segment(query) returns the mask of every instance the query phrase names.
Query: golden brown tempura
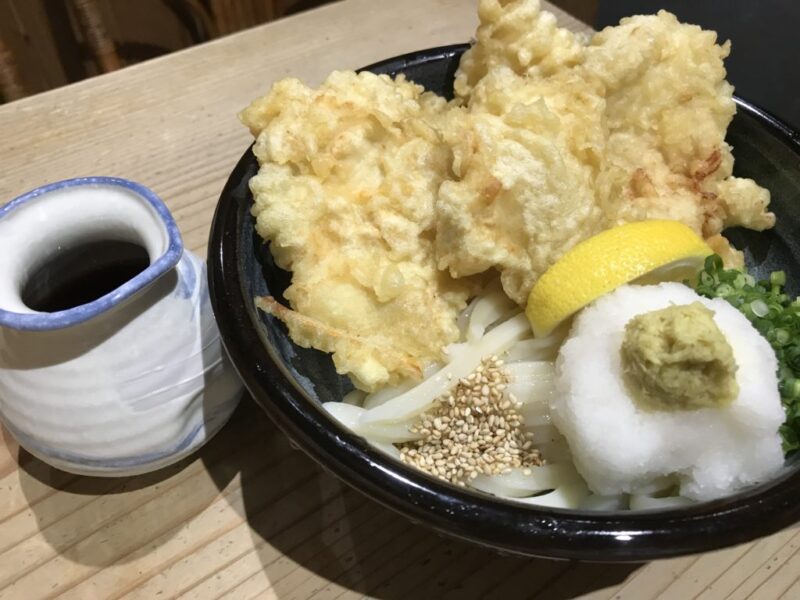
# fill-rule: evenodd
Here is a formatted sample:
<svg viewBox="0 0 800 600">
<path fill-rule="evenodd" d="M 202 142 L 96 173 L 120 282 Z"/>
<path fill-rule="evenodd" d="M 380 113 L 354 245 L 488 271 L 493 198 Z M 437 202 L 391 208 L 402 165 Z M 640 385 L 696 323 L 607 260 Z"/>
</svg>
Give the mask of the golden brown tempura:
<svg viewBox="0 0 800 600">
<path fill-rule="evenodd" d="M 602 87 L 570 67 L 582 61 L 585 50 L 577 36 L 556 26 L 554 15 L 540 11 L 538 2 L 480 2 L 477 44 L 463 56 L 455 81 L 456 94 L 468 105 L 446 121 L 445 137 L 454 149 L 454 181 L 443 182 L 437 204 L 437 256 L 440 268 L 446 268 L 457 277 L 496 268 L 500 273 L 503 290 L 516 302 L 523 305 L 536 279 L 573 245 L 600 230 L 602 215 L 595 200 L 594 185 L 604 146 Z"/>
<path fill-rule="evenodd" d="M 499 271 L 504 291 L 514 301 L 523 305 L 535 280 L 570 247 L 598 230 L 600 212 L 594 202 L 590 171 L 570 153 L 560 138 L 558 125 L 542 101 L 518 106 L 511 112 L 502 116 L 481 112 L 453 111 L 445 137 L 452 147 L 454 156 L 453 169 L 456 180 L 442 182 L 436 206 L 437 220 L 436 249 L 439 267 L 448 269 L 454 277 L 463 277 L 495 268 Z"/>
<path fill-rule="evenodd" d="M 449 171 L 451 152 L 441 141 L 436 124 L 446 109 L 445 101 L 406 81 L 367 73 L 335 72 L 315 91 L 292 79 L 282 80 L 241 114 L 241 118 L 257 138 L 254 151 L 262 168 L 249 184 L 256 200 L 253 209 L 258 233 L 271 243 L 270 249 L 279 267 L 293 271 L 292 284 L 284 293 L 298 316 L 266 300 L 261 307 L 286 321 L 294 342 L 331 352 L 338 372 L 350 374 L 360 388 L 370 390 L 397 382 L 403 377 L 421 377 L 424 364 L 441 359 L 444 346 L 458 338 L 456 318 L 470 294 L 469 281 L 454 281 L 447 273 L 437 269 L 434 257 L 434 202 L 440 184 Z"/>
<path fill-rule="evenodd" d="M 732 177 L 733 156 L 723 137 L 735 111 L 731 87 L 726 81 L 722 59 L 729 53 L 729 44 L 716 45 L 716 34 L 681 22 L 663 10 L 657 15 L 631 17 L 595 35 L 585 48 L 570 32 L 555 29 L 552 16 L 539 10 L 539 0 L 480 1 L 481 24 L 475 46 L 465 54 L 456 77 L 456 91 L 474 113 L 512 114 L 523 106 L 542 101 L 558 124 L 559 139 L 591 173 L 594 203 L 602 212 L 602 228 L 643 219 L 670 219 L 684 222 L 705 238 L 729 263 L 740 264 L 741 257 L 719 234 L 723 228 L 738 225 L 760 230 L 773 226 L 775 216 L 768 212 L 769 193 L 751 180 Z M 596 232 L 589 217 L 584 228 L 548 250 L 551 262 L 581 238 Z M 503 285 L 509 295 L 521 302 L 540 273 L 533 262 L 522 290 Z M 528 236 L 534 248 L 539 237 L 525 219 L 517 219 L 517 237 Z M 464 261 L 477 251 L 464 247 L 448 251 Z M 519 267 L 499 261 L 494 265 L 503 273 Z M 495 229 L 494 223 L 483 221 L 484 228 Z"/>
<path fill-rule="evenodd" d="M 609 130 L 605 168 L 598 186 L 598 199 L 610 220 L 617 222 L 664 218 L 682 221 L 707 239 L 718 234 L 723 228 L 735 225 L 761 230 L 773 226 L 775 218 L 767 209 L 770 194 L 751 180 L 732 177 L 733 158 L 730 147 L 724 140 L 727 128 L 735 112 L 732 86 L 726 82 L 723 60 L 729 53 L 730 44 L 716 45 L 716 34 L 693 25 L 682 24 L 671 14 L 662 11 L 653 16 L 640 16 L 624 19 L 618 27 L 606 29 L 595 36 L 588 52 L 586 66 L 601 77 L 606 86 L 606 117 Z"/>
<path fill-rule="evenodd" d="M 619 223 L 648 219 L 674 219 L 693 227 L 730 266 L 741 263 L 741 255 L 719 234 L 724 227 L 739 225 L 759 230 L 773 226 L 775 216 L 768 212 L 769 193 L 751 180 L 732 177 L 733 156 L 724 136 L 735 110 L 723 63 L 730 45 L 717 46 L 715 33 L 680 23 L 670 13 L 629 18 L 587 40 L 557 26 L 554 16 L 540 10 L 539 0 L 480 0 L 477 43 L 463 56 L 455 80 L 456 102 L 449 103 L 400 78 L 336 71 L 315 91 L 292 79 L 284 80 L 243 112 L 242 119 L 257 138 L 255 152 L 262 169 L 251 182 L 257 227 L 281 267 L 294 271 L 286 296 L 295 313 L 266 298 L 258 306 L 285 321 L 295 342 L 331 352 L 339 372 L 350 374 L 358 387 L 369 391 L 421 373 L 425 363 L 440 359 L 445 345 L 457 339 L 456 317 L 474 288 L 469 276 L 498 271 L 507 296 L 523 305 L 536 279 L 578 241 Z"/>
</svg>

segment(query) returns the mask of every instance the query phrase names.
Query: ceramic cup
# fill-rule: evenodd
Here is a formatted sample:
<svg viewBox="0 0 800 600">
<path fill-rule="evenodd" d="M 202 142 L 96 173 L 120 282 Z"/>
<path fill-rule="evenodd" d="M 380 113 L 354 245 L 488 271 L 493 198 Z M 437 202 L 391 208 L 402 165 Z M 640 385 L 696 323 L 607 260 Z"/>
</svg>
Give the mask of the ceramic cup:
<svg viewBox="0 0 800 600">
<path fill-rule="evenodd" d="M 53 466 L 75 473 L 110 476 L 130 475 L 155 470 L 178 460 L 196 450 L 223 426 L 239 401 L 241 385 L 223 349 L 210 306 L 204 262 L 184 249 L 178 228 L 164 203 L 146 187 L 119 178 L 91 177 L 63 181 L 38 188 L 0 208 L 0 420 L 27 451 Z"/>
</svg>

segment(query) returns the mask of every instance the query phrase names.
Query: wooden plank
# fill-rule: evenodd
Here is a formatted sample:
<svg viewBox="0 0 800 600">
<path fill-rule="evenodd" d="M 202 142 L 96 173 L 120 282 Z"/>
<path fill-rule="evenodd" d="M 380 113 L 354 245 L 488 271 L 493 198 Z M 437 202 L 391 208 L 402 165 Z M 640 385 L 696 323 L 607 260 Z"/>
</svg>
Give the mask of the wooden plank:
<svg viewBox="0 0 800 600">
<path fill-rule="evenodd" d="M 535 600 L 554 600 L 566 598 L 606 598 L 610 596 L 610 590 L 614 587 L 618 587 L 634 574 L 638 569 L 642 568 L 642 564 L 604 564 L 578 563 L 573 565 L 560 576 L 551 582 L 548 586 L 535 596 Z"/>
<path fill-rule="evenodd" d="M 790 600 L 800 598 L 800 577 L 797 577 L 794 581 L 792 585 L 780 596 L 779 600 Z"/>
<path fill-rule="evenodd" d="M 748 545 L 744 554 L 737 560 L 731 564 L 713 581 L 709 583 L 704 592 L 713 598 L 727 598 L 751 575 L 774 558 L 777 552 L 798 535 L 798 528 L 791 528 Z"/>
<path fill-rule="evenodd" d="M 741 545 L 707 554 L 698 557 L 682 575 L 663 590 L 660 595 L 661 598 L 691 598 L 696 597 L 703 593 L 713 597 L 706 589 L 708 585 L 744 555 L 748 549 L 748 545 Z"/>
<path fill-rule="evenodd" d="M 747 576 L 727 597 L 733 600 L 745 600 L 750 598 L 770 580 L 787 562 L 793 561 L 800 544 L 800 533 L 795 529 L 795 534 L 783 545 L 778 549 L 764 562 L 754 570 L 746 572 Z M 792 564 L 796 565 L 796 559 Z M 794 576 L 798 576 L 796 570 Z"/>
<path fill-rule="evenodd" d="M 613 597 L 618 600 L 649 600 L 655 598 L 674 581 L 679 578 L 697 559 L 693 556 L 651 562 L 639 570 L 622 585 L 619 589 L 614 592 Z"/>
<path fill-rule="evenodd" d="M 782 596 L 795 584 L 800 573 L 800 550 L 795 545 L 795 553 L 783 564 L 749 596 L 755 600 L 771 600 Z"/>
</svg>

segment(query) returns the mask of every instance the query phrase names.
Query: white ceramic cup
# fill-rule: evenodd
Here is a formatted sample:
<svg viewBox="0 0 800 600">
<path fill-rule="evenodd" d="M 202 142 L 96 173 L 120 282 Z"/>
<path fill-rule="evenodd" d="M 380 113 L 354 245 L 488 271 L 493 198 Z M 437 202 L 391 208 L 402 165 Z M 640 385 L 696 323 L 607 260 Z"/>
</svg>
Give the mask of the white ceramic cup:
<svg viewBox="0 0 800 600">
<path fill-rule="evenodd" d="M 178 228 L 164 203 L 146 187 L 119 178 L 95 177 L 67 180 L 37 188 L 0 208 L 0 420 L 26 450 L 49 464 L 73 473 L 112 476 L 130 475 L 159 469 L 195 451 L 222 427 L 238 403 L 242 388 L 221 344 L 209 300 L 204 262 L 184 249 Z M 142 270 L 92 301 L 49 312 L 31 308 L 27 290 L 35 289 L 57 295 L 71 275 L 49 267 L 77 248 L 106 248 L 109 242 L 125 242 L 145 256 Z M 114 257 L 98 256 L 97 260 L 114 270 Z M 77 273 L 91 260 L 72 261 Z M 91 278 L 91 268 L 83 276 Z"/>
</svg>

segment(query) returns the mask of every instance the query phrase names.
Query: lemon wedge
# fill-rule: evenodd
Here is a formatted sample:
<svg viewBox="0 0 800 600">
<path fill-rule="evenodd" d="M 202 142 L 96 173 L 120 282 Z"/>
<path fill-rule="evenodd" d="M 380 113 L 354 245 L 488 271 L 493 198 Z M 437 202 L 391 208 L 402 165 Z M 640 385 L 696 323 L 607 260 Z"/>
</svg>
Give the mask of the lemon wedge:
<svg viewBox="0 0 800 600">
<path fill-rule="evenodd" d="M 602 232 L 578 244 L 565 254 L 542 275 L 531 290 L 526 307 L 526 314 L 536 337 L 546 336 L 568 318 L 598 298 L 627 283 L 655 283 L 661 281 L 678 281 L 694 277 L 703 264 L 705 257 L 714 252 L 690 227 L 676 221 L 652 220 L 624 224 Z"/>
</svg>

